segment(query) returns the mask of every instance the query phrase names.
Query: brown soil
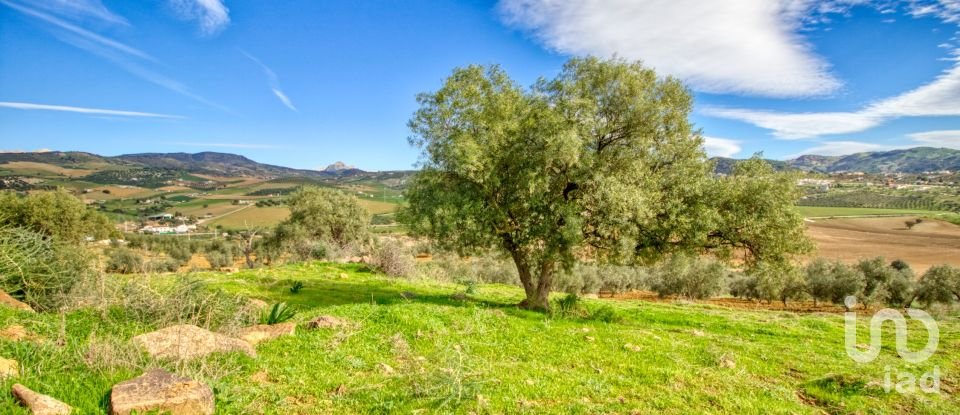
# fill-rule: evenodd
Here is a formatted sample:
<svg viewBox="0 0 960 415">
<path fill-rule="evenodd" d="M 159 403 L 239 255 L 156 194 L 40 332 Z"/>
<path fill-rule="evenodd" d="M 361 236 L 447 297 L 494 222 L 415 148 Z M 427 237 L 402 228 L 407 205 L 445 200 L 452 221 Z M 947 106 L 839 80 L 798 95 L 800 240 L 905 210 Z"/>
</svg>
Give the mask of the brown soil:
<svg viewBox="0 0 960 415">
<path fill-rule="evenodd" d="M 905 222 L 917 218 L 907 217 L 886 217 L 882 218 L 862 218 L 817 220 L 807 222 L 808 235 L 812 238 L 818 249 L 814 255 L 830 259 L 835 259 L 850 263 L 856 262 L 859 258 L 882 256 L 888 260 L 904 259 L 920 274 L 933 265 L 944 264 L 960 266 L 960 227 L 947 222 L 925 219 L 911 229 L 907 229 Z"/>
<path fill-rule="evenodd" d="M 714 298 L 706 300 L 688 300 L 669 297 L 661 299 L 656 293 L 649 291 L 634 291 L 620 294 L 609 294 L 601 293 L 599 298 L 603 299 L 624 300 L 636 300 L 665 303 L 672 303 L 681 301 L 739 309 L 787 311 L 802 313 L 842 313 L 846 311 L 844 307 L 822 302 L 816 305 L 811 301 L 791 301 L 785 306 L 780 301 L 774 301 L 769 303 L 758 301 L 734 298 Z M 872 313 L 882 307 L 878 305 L 865 310 L 858 306 L 856 312 L 861 313 L 865 312 Z"/>
</svg>

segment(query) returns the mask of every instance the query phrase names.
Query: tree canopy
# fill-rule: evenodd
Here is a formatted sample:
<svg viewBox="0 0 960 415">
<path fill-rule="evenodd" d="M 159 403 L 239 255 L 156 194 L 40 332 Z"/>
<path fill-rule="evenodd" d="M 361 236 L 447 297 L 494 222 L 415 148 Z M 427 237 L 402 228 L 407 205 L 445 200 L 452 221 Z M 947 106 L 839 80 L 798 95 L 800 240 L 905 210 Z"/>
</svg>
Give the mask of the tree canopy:
<svg viewBox="0 0 960 415">
<path fill-rule="evenodd" d="M 23 197 L 12 192 L 0 192 L 0 224 L 28 229 L 63 242 L 81 242 L 87 237 L 103 239 L 118 235 L 118 233 L 109 219 L 102 214 L 86 207 L 83 201 L 61 188 L 54 191 L 33 192 Z"/>
<path fill-rule="evenodd" d="M 361 244 L 366 242 L 369 237 L 369 229 L 370 215 L 359 203 L 355 197 L 339 190 L 314 186 L 305 186 L 295 191 L 288 197 L 287 202 L 291 212 L 290 216 L 276 227 L 272 236 L 265 241 L 268 249 L 276 254 L 290 252 L 302 259 L 325 257 L 329 248 L 345 248 L 352 244 Z"/>
<path fill-rule="evenodd" d="M 540 80 L 530 88 L 522 88 L 498 66 L 471 66 L 456 69 L 439 90 L 417 96 L 420 107 L 409 123 L 412 144 L 422 150 L 421 171 L 412 179 L 407 192 L 409 204 L 400 217 L 414 233 L 432 237 L 441 245 L 464 253 L 494 247 L 511 254 L 527 297 L 521 305 L 541 310 L 549 307 L 548 297 L 556 271 L 570 267 L 580 258 L 621 262 L 637 261 L 652 262 L 673 251 L 700 252 L 711 248 L 728 254 L 738 248 L 749 265 L 763 260 L 780 261 L 807 248 L 802 232 L 802 220 L 791 206 L 796 195 L 791 179 L 780 176 L 759 160 L 749 162 L 727 178 L 715 178 L 702 146 L 702 137 L 688 120 L 693 104 L 692 96 L 679 80 L 661 77 L 641 64 L 618 59 L 578 58 L 570 60 L 556 78 Z"/>
</svg>

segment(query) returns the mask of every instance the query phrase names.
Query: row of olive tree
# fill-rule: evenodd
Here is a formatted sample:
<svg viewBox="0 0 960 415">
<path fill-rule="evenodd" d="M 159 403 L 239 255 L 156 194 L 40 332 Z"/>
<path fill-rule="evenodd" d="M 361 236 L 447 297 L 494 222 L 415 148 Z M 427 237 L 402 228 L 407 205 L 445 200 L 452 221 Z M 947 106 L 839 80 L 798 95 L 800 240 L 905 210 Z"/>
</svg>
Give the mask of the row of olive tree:
<svg viewBox="0 0 960 415">
<path fill-rule="evenodd" d="M 617 59 L 578 58 L 570 60 L 554 79 L 542 79 L 530 88 L 519 87 L 499 66 L 457 68 L 438 91 L 417 96 L 420 107 L 410 122 L 412 144 L 422 150 L 422 170 L 411 180 L 407 193 L 408 206 L 399 216 L 412 233 L 434 238 L 440 246 L 466 254 L 495 247 L 511 256 L 526 296 L 520 306 L 532 309 L 547 309 L 556 276 L 584 258 L 607 263 L 649 263 L 673 252 L 695 253 L 712 252 L 722 258 L 743 257 L 749 267 L 788 264 L 792 255 L 807 252 L 811 246 L 804 235 L 802 219 L 792 206 L 799 196 L 791 176 L 777 173 L 759 158 L 740 164 L 729 177 L 715 177 L 703 149 L 703 138 L 688 119 L 694 101 L 689 91 L 676 78 L 662 78 L 641 64 Z"/>
<path fill-rule="evenodd" d="M 853 296 L 865 307 L 876 304 L 882 304 L 893 307 L 909 307 L 916 303 L 928 306 L 935 303 L 951 304 L 960 299 L 960 269 L 945 265 L 931 267 L 918 281 L 907 262 L 898 259 L 888 264 L 882 257 L 860 260 L 856 265 L 847 265 L 837 261 L 828 261 L 819 257 L 802 269 L 767 269 L 752 273 L 736 280 L 730 284 L 730 294 L 737 297 L 769 301 L 779 300 L 785 304 L 791 300 L 812 299 L 816 305 L 823 301 L 845 306 L 847 297 Z"/>
</svg>

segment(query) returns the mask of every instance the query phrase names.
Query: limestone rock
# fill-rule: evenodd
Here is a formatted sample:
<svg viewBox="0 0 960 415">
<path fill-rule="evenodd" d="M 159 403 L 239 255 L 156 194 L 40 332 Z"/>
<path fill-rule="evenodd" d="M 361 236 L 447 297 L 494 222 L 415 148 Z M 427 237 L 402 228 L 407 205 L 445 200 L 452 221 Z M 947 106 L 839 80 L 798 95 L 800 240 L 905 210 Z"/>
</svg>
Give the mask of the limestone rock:
<svg viewBox="0 0 960 415">
<path fill-rule="evenodd" d="M 288 322 L 290 323 L 282 323 L 271 325 L 257 325 L 241 329 L 237 336 L 252 345 L 256 345 L 263 341 L 275 339 L 287 335 L 294 335 L 296 330 L 296 323 Z"/>
<path fill-rule="evenodd" d="M 4 305 L 16 309 L 30 312 L 34 312 L 31 306 L 16 299 L 12 297 L 4 291 L 0 290 L 0 305 Z"/>
<path fill-rule="evenodd" d="M 163 413 L 173 415 L 206 415 L 213 414 L 215 410 L 215 403 L 212 389 L 208 386 L 192 379 L 180 377 L 161 369 L 154 369 L 137 378 L 115 385 L 110 393 L 110 406 L 112 415 L 127 415 L 133 413 Z"/>
<path fill-rule="evenodd" d="M 311 329 L 326 328 L 335 328 L 343 326 L 347 326 L 348 322 L 333 316 L 325 315 L 315 318 L 307 323 L 307 327 Z"/>
<path fill-rule="evenodd" d="M 156 358 L 175 359 L 181 359 L 186 360 L 206 356 L 213 353 L 239 351 L 247 354 L 252 357 L 256 357 L 256 353 L 252 345 L 242 340 L 209 331 L 193 325 L 177 325 L 134 337 L 133 342 L 144 349 L 152 356 Z"/>
<path fill-rule="evenodd" d="M 7 359 L 0 357 L 0 379 L 11 378 L 19 376 L 19 363 L 15 360 Z"/>
<path fill-rule="evenodd" d="M 35 392 L 24 386 L 19 384 L 14 384 L 12 388 L 13 396 L 24 406 L 30 410 L 33 415 L 70 415 L 73 409 L 68 405 L 52 397 Z"/>
</svg>

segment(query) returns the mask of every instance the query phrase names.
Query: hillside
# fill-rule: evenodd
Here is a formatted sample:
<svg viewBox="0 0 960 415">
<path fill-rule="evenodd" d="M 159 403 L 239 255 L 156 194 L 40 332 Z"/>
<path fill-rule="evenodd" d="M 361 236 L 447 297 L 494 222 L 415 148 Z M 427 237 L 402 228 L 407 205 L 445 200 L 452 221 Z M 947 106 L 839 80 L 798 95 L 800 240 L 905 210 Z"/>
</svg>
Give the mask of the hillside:
<svg viewBox="0 0 960 415">
<path fill-rule="evenodd" d="M 246 323 L 248 312 L 204 306 L 202 312 L 182 318 L 170 310 L 174 293 L 162 298 L 146 282 L 175 284 L 174 278 L 138 278 L 124 286 L 117 275 L 107 287 L 122 286 L 124 298 L 95 297 L 102 304 L 125 301 L 130 311 L 104 313 L 91 306 L 65 312 L 31 314 L 0 307 L 0 327 L 21 326 L 30 337 L 22 341 L 0 341 L 0 354 L 20 361 L 24 374 L 21 383 L 75 406 L 78 413 L 106 413 L 111 387 L 159 366 L 213 386 L 217 414 L 263 413 L 306 414 L 323 413 L 535 413 L 539 414 L 638 413 L 776 413 L 781 414 L 956 413 L 960 408 L 951 393 L 917 395 L 884 392 L 884 376 L 904 363 L 893 351 L 893 338 L 884 337 L 884 352 L 871 364 L 859 364 L 845 355 L 843 316 L 821 313 L 806 314 L 744 310 L 699 303 L 626 300 L 584 300 L 578 314 L 548 315 L 521 310 L 514 306 L 523 293 L 518 288 L 484 283 L 465 295 L 463 286 L 426 280 L 389 278 L 355 264 L 309 263 L 278 268 L 197 274 L 198 281 L 222 293 L 200 291 L 205 303 L 235 303 L 230 294 L 297 307 L 296 333 L 256 345 L 256 358 L 239 352 L 217 353 L 188 362 L 157 359 L 142 353 L 130 338 L 173 324 L 195 324 L 230 334 Z M 957 355 L 958 329 L 956 318 L 939 319 L 942 350 L 929 361 L 910 368 L 920 374 L 941 367 L 944 391 L 953 389 Z M 166 304 L 164 319 L 137 319 L 138 313 L 153 304 Z M 26 414 L 9 394 L 0 394 L 1 413 Z M 294 295 L 287 288 L 291 280 L 304 281 L 303 291 Z M 325 325 L 311 331 L 307 321 L 325 315 Z M 862 318 L 859 329 L 864 333 L 868 320 Z M 8 389 L 13 380 L 0 381 Z"/>
<path fill-rule="evenodd" d="M 881 173 L 917 173 L 946 170 L 955 171 L 960 170 L 960 150 L 943 148 L 918 147 L 914 148 L 877 152 L 864 152 L 840 156 L 804 155 L 786 161 L 766 159 L 778 170 L 794 169 L 796 170 L 825 173 L 846 172 Z M 729 174 L 738 159 L 719 157 L 711 158 L 716 164 L 715 169 L 717 173 Z"/>
</svg>

